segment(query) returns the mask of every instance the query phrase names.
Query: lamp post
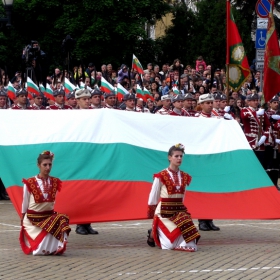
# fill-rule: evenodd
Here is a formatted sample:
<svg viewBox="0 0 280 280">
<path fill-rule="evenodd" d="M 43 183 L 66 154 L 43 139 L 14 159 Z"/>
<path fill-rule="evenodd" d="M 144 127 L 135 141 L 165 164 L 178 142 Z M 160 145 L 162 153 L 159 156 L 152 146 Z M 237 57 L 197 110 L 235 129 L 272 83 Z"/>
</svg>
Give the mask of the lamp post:
<svg viewBox="0 0 280 280">
<path fill-rule="evenodd" d="M 6 27 L 11 27 L 11 17 L 13 2 L 15 0 L 2 0 L 2 2 L 4 6 L 6 13 L 7 17 L 2 16 L 1 18 L 0 16 L 0 23 L 3 24 L 1 23 L 6 23 Z"/>
</svg>

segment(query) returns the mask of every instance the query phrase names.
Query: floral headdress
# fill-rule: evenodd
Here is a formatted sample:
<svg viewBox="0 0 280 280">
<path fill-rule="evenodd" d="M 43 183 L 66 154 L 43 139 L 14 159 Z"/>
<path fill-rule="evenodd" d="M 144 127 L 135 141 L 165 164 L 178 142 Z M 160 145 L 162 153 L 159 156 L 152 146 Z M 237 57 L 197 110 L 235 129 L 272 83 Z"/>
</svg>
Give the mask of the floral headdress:
<svg viewBox="0 0 280 280">
<path fill-rule="evenodd" d="M 49 155 L 53 160 L 54 158 L 54 153 L 53 153 L 50 151 L 44 151 L 40 154 L 43 155 Z"/>
<path fill-rule="evenodd" d="M 185 146 L 183 144 L 179 143 L 177 144 L 176 144 L 173 146 L 182 150 L 184 153 Z"/>
</svg>

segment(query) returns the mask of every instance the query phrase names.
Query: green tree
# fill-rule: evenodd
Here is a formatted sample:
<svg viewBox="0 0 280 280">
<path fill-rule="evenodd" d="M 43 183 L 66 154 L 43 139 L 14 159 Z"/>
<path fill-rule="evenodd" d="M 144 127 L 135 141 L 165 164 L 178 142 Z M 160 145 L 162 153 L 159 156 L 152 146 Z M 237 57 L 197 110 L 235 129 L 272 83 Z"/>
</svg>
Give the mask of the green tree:
<svg viewBox="0 0 280 280">
<path fill-rule="evenodd" d="M 129 1 L 127 0 L 105 0 L 101 1 L 93 0 L 83 0 L 79 1 L 71 0 L 64 0 L 60 1 L 54 0 L 15 0 L 13 10 L 12 21 L 13 27 L 7 35 L 0 32 L 1 42 L 5 42 L 5 46 L 0 47 L 0 63 L 2 64 L 8 61 L 14 67 L 19 67 L 22 48 L 30 42 L 30 40 L 35 39 L 39 41 L 42 49 L 48 54 L 51 66 L 60 65 L 64 62 L 61 55 L 61 47 L 62 41 L 69 33 L 77 42 L 72 54 L 77 60 L 85 62 L 92 61 L 98 65 L 102 63 L 113 63 L 115 67 L 120 66 L 121 63 L 126 62 L 130 66 L 133 52 L 137 55 L 141 53 L 141 60 L 148 61 L 152 59 L 154 54 L 155 43 L 147 37 L 144 27 L 146 23 L 154 24 L 154 22 L 162 17 L 171 7 L 163 0 L 154 1 L 150 0 Z"/>
<path fill-rule="evenodd" d="M 194 25 L 196 18 L 194 12 L 190 9 L 188 7 L 184 1 L 173 4 L 173 8 L 172 13 L 173 17 L 171 26 L 167 28 L 165 36 L 162 37 L 157 40 L 157 44 L 161 47 L 159 47 L 158 59 L 159 63 L 165 63 L 167 62 L 172 63 L 174 59 L 178 58 L 185 63 L 190 63 L 195 55 L 195 50 L 191 46 L 192 42 L 195 37 L 195 33 Z"/>
<path fill-rule="evenodd" d="M 173 8 L 173 26 L 167 29 L 166 36 L 160 39 L 164 49 L 162 56 L 166 55 L 171 62 L 171 57 L 175 58 L 180 57 L 184 64 L 189 64 L 194 65 L 197 57 L 202 55 L 206 62 L 212 64 L 216 67 L 224 67 L 226 59 L 226 1 L 222 0 L 201 0 L 196 3 L 197 11 L 194 12 L 188 8 L 184 1 L 178 1 Z M 251 39 L 251 23 L 246 20 L 240 12 L 233 6 L 234 17 L 236 22 L 247 53 L 252 56 L 253 46 Z M 251 18 L 247 20 L 253 20 Z"/>
</svg>

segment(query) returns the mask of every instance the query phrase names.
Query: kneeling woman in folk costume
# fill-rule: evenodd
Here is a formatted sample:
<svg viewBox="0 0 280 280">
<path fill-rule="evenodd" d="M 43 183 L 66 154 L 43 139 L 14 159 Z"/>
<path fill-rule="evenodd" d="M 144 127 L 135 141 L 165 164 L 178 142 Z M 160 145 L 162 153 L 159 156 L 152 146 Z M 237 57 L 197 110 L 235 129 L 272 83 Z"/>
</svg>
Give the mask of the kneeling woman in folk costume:
<svg viewBox="0 0 280 280">
<path fill-rule="evenodd" d="M 51 171 L 54 154 L 49 151 L 45 151 L 37 158 L 37 165 L 39 168 L 39 174 L 28 179 L 23 179 L 24 186 L 23 193 L 22 214 L 20 238 L 20 242 L 22 249 L 25 254 L 42 255 L 48 255 L 52 254 L 57 255 L 61 255 L 66 249 L 67 238 L 71 230 L 69 226 L 69 219 L 66 215 L 60 214 L 54 211 L 54 206 L 56 194 L 61 188 L 62 182 L 57 178 L 49 176 L 50 171 Z"/>
<path fill-rule="evenodd" d="M 185 188 L 190 184 L 192 177 L 188 174 L 179 170 L 179 166 L 181 165 L 184 152 L 184 147 L 182 144 L 178 144 L 171 147 L 168 153 L 169 167 L 154 175 L 154 180 L 148 202 L 148 218 L 153 218 L 153 229 L 148 231 L 148 244 L 153 247 L 154 245 L 153 238 L 156 244 L 163 249 L 176 250 L 191 252 L 197 251 L 197 243 L 200 237 L 200 235 L 194 225 L 190 215 L 183 203 L 185 192 Z"/>
</svg>

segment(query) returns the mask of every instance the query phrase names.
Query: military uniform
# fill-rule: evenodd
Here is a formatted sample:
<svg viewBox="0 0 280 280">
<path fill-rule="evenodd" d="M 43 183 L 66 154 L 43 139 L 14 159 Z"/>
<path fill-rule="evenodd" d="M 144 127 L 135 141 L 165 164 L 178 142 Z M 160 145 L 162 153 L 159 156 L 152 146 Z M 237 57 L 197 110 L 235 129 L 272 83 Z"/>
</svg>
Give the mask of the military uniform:
<svg viewBox="0 0 280 280">
<path fill-rule="evenodd" d="M 77 224 L 77 226 L 75 232 L 78 234 L 84 235 L 93 234 L 98 234 L 98 231 L 97 231 L 92 228 L 90 223 L 86 224 Z M 83 97 L 87 98 L 88 101 L 91 96 L 91 92 L 87 89 L 80 89 L 75 92 L 75 98 L 78 100 Z M 81 107 L 81 103 L 79 109 L 83 110 L 84 109 L 91 109 L 87 107 L 88 105 L 89 104 L 85 103 L 83 104 L 84 108 Z M 79 101 L 78 102 L 79 104 Z"/>
<path fill-rule="evenodd" d="M 149 109 L 144 107 L 143 108 L 137 105 L 136 108 L 136 112 L 145 113 L 150 113 Z"/>
<path fill-rule="evenodd" d="M 277 188 L 278 188 L 279 169 L 279 164 L 280 156 L 278 152 L 278 147 L 280 143 L 278 144 L 280 137 L 280 123 L 279 118 L 280 120 L 280 114 L 278 110 L 275 110 L 271 108 L 270 108 L 265 112 L 268 117 L 270 124 L 269 131 L 269 135 L 266 140 L 265 143 L 265 163 L 266 171 L 272 181 Z M 270 103 L 275 103 L 275 102 L 279 103 L 279 99 L 277 95 L 270 100 Z"/>
<path fill-rule="evenodd" d="M 187 116 L 186 112 L 182 109 L 181 109 L 174 107 L 172 111 L 171 110 L 170 115 L 175 116 Z M 172 98 L 172 103 L 179 102 L 177 101 L 183 102 L 184 100 L 184 96 L 181 94 L 180 94 L 176 95 L 176 96 Z"/>
<path fill-rule="evenodd" d="M 213 219 L 199 219 L 199 229 L 203 231 L 208 231 L 212 230 L 214 231 L 218 231 L 221 229 L 213 224 Z M 204 94 L 199 97 L 199 103 L 201 103 L 209 101 L 214 101 L 214 96 L 211 94 Z M 206 113 L 202 111 L 203 112 L 200 112 L 198 117 L 205 118 L 221 118 L 223 117 L 213 115 L 211 111 L 211 113 Z"/>
<path fill-rule="evenodd" d="M 69 110 L 74 109 L 70 106 L 65 104 L 58 104 L 56 101 L 55 104 L 49 106 L 45 109 L 54 110 Z M 61 89 L 53 91 L 53 96 L 55 97 L 59 95 L 65 96 L 65 91 Z"/>
<path fill-rule="evenodd" d="M 46 108 L 46 107 L 42 105 L 40 106 L 39 106 L 34 103 L 34 104 L 29 107 L 29 109 L 34 110 L 45 110 Z"/>
<path fill-rule="evenodd" d="M 190 108 L 183 107 L 182 110 L 184 111 L 184 115 L 188 117 L 195 117 L 197 113 L 198 112 Z M 191 93 L 189 93 L 185 95 L 184 98 L 186 100 L 191 100 L 191 101 L 195 99 Z"/>
<path fill-rule="evenodd" d="M 5 100 L 5 102 L 4 106 L 0 106 L 0 109 L 8 109 L 7 102 L 7 95 L 5 91 L 6 90 L 0 90 L 0 97 L 4 98 Z"/>
<path fill-rule="evenodd" d="M 167 115 L 171 115 L 170 114 L 172 111 L 170 109 L 163 107 L 162 108 L 158 110 L 155 114 Z"/>
<path fill-rule="evenodd" d="M 105 93 L 104 96 L 105 100 L 105 104 L 103 108 L 108 109 L 116 109 L 114 106 L 116 105 L 110 105 L 106 102 L 107 98 L 112 97 L 112 96 L 116 98 L 116 94 L 115 91 L 110 91 L 109 93 Z"/>
<path fill-rule="evenodd" d="M 91 98 L 95 95 L 101 96 L 100 97 L 100 104 L 98 105 L 91 104 L 90 107 L 90 109 L 98 109 L 102 108 L 101 105 L 101 99 L 102 93 L 99 89 L 95 89 L 91 91 Z"/>
<path fill-rule="evenodd" d="M 167 115 L 171 115 L 169 114 L 173 111 L 168 108 L 164 106 L 161 109 L 157 110 L 155 114 Z M 170 100 L 173 98 L 169 95 L 163 95 L 161 98 L 161 100 Z"/>
<path fill-rule="evenodd" d="M 264 155 L 265 148 L 264 144 L 266 140 L 269 136 L 269 131 L 270 125 L 268 117 L 266 113 L 264 113 L 264 109 L 257 110 L 252 107 L 246 107 L 241 110 L 240 116 L 243 126 L 244 132 L 248 142 L 258 158 L 264 169 L 266 169 L 265 162 L 265 153 Z M 248 101 L 258 100 L 259 98 L 257 94 L 252 94 L 247 96 Z"/>
<path fill-rule="evenodd" d="M 29 110 L 30 108 L 31 107 L 27 106 L 27 104 L 22 105 L 18 103 L 17 104 L 13 104 L 11 108 L 11 109 L 16 110 Z M 28 94 L 26 90 L 22 88 L 16 91 L 16 97 L 19 97 L 21 95 L 25 95 L 27 97 Z"/>
<path fill-rule="evenodd" d="M 139 112 L 137 111 L 136 111 L 135 102 L 136 102 L 136 98 L 134 94 L 132 94 L 128 93 L 130 94 L 125 94 L 123 98 L 124 103 L 125 101 L 126 107 L 124 111 L 134 112 Z M 126 102 L 130 100 L 133 100 L 134 102 L 133 108 L 129 108 L 126 103 Z"/>
</svg>

